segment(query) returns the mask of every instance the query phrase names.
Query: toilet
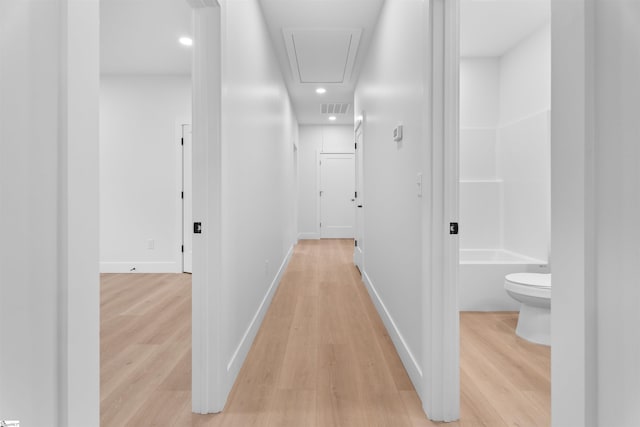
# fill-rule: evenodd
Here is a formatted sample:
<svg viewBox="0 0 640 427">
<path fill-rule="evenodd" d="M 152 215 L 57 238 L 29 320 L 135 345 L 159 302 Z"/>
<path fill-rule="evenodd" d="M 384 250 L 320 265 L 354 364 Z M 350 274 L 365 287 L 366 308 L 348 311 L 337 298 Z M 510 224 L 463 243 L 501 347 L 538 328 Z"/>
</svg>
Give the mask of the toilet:
<svg viewBox="0 0 640 427">
<path fill-rule="evenodd" d="M 529 273 L 516 273 L 506 275 L 504 285 L 506 292 L 514 299 L 520 303 L 520 311 L 516 330 L 516 334 L 524 339 L 535 343 L 550 346 L 550 318 L 551 296 L 551 274 Z"/>
</svg>

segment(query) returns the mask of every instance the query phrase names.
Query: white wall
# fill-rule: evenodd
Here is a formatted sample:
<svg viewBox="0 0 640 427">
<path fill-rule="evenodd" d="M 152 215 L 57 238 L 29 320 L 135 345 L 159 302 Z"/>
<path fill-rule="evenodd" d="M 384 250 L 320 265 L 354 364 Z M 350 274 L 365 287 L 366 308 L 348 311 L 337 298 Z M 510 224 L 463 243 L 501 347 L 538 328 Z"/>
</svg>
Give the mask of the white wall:
<svg viewBox="0 0 640 427">
<path fill-rule="evenodd" d="M 181 165 L 180 124 L 191 123 L 191 81 L 190 76 L 103 75 L 101 80 L 100 117 L 100 254 L 101 272 L 128 272 L 133 268 L 138 272 L 181 272 L 182 217 L 180 196 L 182 177 Z M 147 244 L 150 239 L 154 240 L 154 248 L 149 250 Z"/>
<path fill-rule="evenodd" d="M 296 240 L 295 220 L 294 216 L 295 206 L 294 146 L 297 142 L 297 124 L 288 95 L 257 0 L 239 1 L 228 0 L 221 3 L 222 21 L 222 176 L 222 297 L 225 302 L 223 316 L 225 328 L 221 338 L 225 383 L 225 395 L 230 390 L 258 329 L 271 297 L 275 291 L 279 274 Z"/>
<path fill-rule="evenodd" d="M 549 110 L 551 99 L 551 56 L 550 52 L 551 46 L 551 30 L 550 25 L 546 25 L 529 36 L 515 46 L 502 56 L 500 60 L 499 117 L 499 124 L 504 125 L 520 120 L 533 114 Z"/>
<path fill-rule="evenodd" d="M 300 125 L 299 130 L 299 152 L 298 175 L 299 182 L 297 199 L 298 213 L 298 239 L 320 239 L 318 208 L 318 152 L 354 152 L 353 126 L 340 126 Z"/>
<path fill-rule="evenodd" d="M 32 2 L 13 1 L 0 3 L 0 121 L 0 182 L 1 188 L 0 207 L 2 250 L 0 274 L 0 339 L 2 343 L 0 354 L 0 419 L 19 419 L 27 425 L 48 425 L 57 418 L 57 273 L 57 201 L 58 187 L 57 88 L 59 57 L 57 5 L 52 0 L 39 6 Z"/>
<path fill-rule="evenodd" d="M 552 118 L 551 122 L 552 184 L 552 218 L 553 286 L 551 375 L 552 379 L 552 426 L 577 425 L 592 427 L 598 426 L 598 323 L 598 287 L 596 282 L 597 256 L 596 225 L 595 221 L 596 205 L 594 186 L 595 174 L 595 99 L 594 58 L 596 31 L 593 7 L 595 2 L 590 1 L 552 2 Z M 615 362 L 629 375 L 636 367 L 625 367 L 623 363 Z M 616 398 L 624 398 L 625 392 L 618 388 L 613 394 Z M 613 72 L 622 72 L 620 66 L 614 66 Z M 630 311 L 619 308 L 623 316 Z M 616 425 L 614 417 L 608 425 Z"/>
<path fill-rule="evenodd" d="M 636 326 L 640 324 L 640 280 L 640 226 L 637 221 L 640 216 L 640 122 L 639 118 L 640 106 L 640 54 L 638 47 L 640 32 L 637 19 L 640 15 L 640 4 L 620 1 L 611 2 L 597 1 L 597 10 L 595 52 L 595 91 L 596 183 L 597 211 L 596 215 L 597 271 L 598 397 L 598 424 L 625 427 L 637 425 L 640 418 L 640 371 L 638 364 L 640 353 L 640 338 Z"/>
<path fill-rule="evenodd" d="M 571 425 L 628 427 L 636 425 L 640 416 L 640 372 L 637 364 L 640 341 L 636 328 L 640 318 L 638 307 L 640 296 L 637 277 L 640 273 L 638 242 L 640 230 L 637 220 L 640 210 L 640 190 L 638 172 L 640 153 L 637 142 L 640 129 L 637 112 L 640 89 L 636 76 L 640 73 L 640 56 L 636 46 L 640 36 L 634 17 L 640 16 L 640 4 L 623 1 L 605 1 L 552 2 L 553 83 L 552 120 L 553 233 L 554 285 L 552 320 L 552 423 L 557 426 Z"/>
<path fill-rule="evenodd" d="M 366 246 L 364 250 L 364 265 L 363 278 L 369 287 L 374 300 L 418 393 L 422 394 L 421 376 L 423 351 L 422 318 L 430 314 L 423 312 L 422 299 L 423 293 L 422 270 L 422 226 L 424 217 L 430 214 L 422 211 L 422 199 L 416 195 L 416 175 L 423 171 L 425 189 L 429 186 L 429 171 L 424 168 L 424 152 L 428 134 L 424 124 L 427 116 L 425 110 L 426 45 L 422 41 L 426 42 L 425 3 L 420 1 L 388 0 L 383 6 L 379 20 L 355 93 L 355 112 L 365 111 L 363 148 L 364 158 L 364 206 Z M 404 140 L 399 143 L 393 142 L 392 131 L 400 121 L 404 126 Z"/>
<path fill-rule="evenodd" d="M 99 351 L 97 150 L 98 142 L 98 2 L 6 0 L 0 3 L 0 239 L 3 243 L 0 256 L 0 385 L 0 419 L 18 419 L 25 426 L 93 426 L 99 424 Z"/>
</svg>

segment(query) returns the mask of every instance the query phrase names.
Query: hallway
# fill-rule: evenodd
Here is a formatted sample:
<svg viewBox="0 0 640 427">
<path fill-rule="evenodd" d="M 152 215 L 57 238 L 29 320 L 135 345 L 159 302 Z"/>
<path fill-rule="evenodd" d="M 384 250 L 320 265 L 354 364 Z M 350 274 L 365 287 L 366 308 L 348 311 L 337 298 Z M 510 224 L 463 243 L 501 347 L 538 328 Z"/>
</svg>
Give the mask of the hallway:
<svg viewBox="0 0 640 427">
<path fill-rule="evenodd" d="M 250 353 L 232 392 L 226 409 L 224 426 L 251 426 L 256 425 L 279 426 L 411 426 L 411 416 L 421 417 L 418 398 L 394 348 L 352 262 L 353 240 L 314 240 L 300 242 L 296 250 Z"/>
<path fill-rule="evenodd" d="M 143 274 L 102 276 L 102 318 L 101 423 L 103 427 L 152 425 L 248 427 L 253 426 L 294 427 L 364 426 L 434 426 L 424 416 L 416 393 L 352 261 L 353 240 L 306 240 L 298 244 L 284 276 L 222 414 L 204 416 L 191 414 L 190 383 L 190 275 Z M 528 343 L 514 336 L 516 313 L 464 313 L 461 318 L 462 421 L 448 425 L 469 427 L 507 425 L 542 426 L 549 424 L 549 349 Z"/>
</svg>

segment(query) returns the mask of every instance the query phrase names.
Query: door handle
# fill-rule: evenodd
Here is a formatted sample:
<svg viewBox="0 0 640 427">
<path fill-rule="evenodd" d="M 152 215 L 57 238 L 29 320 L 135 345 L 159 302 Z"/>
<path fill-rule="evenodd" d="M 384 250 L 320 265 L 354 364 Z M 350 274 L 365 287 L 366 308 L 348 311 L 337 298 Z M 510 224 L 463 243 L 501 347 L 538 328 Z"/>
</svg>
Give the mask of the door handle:
<svg viewBox="0 0 640 427">
<path fill-rule="evenodd" d="M 356 207 L 361 208 L 363 207 L 363 205 L 359 205 Z"/>
<path fill-rule="evenodd" d="M 352 202 L 356 201 L 354 200 L 356 199 L 351 199 Z"/>
</svg>

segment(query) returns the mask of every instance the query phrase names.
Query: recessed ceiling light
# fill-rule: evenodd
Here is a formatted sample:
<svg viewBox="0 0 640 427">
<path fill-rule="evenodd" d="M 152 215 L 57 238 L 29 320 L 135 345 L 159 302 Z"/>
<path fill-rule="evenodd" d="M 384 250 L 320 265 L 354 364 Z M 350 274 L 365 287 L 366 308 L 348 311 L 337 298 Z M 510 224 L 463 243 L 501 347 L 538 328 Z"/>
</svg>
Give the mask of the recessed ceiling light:
<svg viewBox="0 0 640 427">
<path fill-rule="evenodd" d="M 321 87 L 320 87 L 316 89 L 316 93 L 318 94 L 322 94 L 326 93 L 326 89 Z"/>
<path fill-rule="evenodd" d="M 336 116 L 330 116 L 327 118 L 331 121 L 335 121 L 337 119 Z"/>
<path fill-rule="evenodd" d="M 193 44 L 193 40 L 189 37 L 184 36 L 179 38 L 179 43 L 185 46 L 192 46 Z"/>
</svg>

